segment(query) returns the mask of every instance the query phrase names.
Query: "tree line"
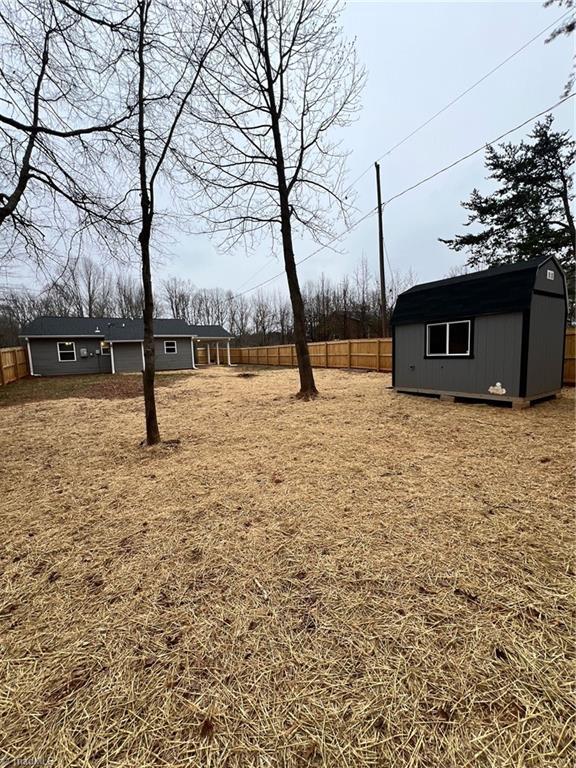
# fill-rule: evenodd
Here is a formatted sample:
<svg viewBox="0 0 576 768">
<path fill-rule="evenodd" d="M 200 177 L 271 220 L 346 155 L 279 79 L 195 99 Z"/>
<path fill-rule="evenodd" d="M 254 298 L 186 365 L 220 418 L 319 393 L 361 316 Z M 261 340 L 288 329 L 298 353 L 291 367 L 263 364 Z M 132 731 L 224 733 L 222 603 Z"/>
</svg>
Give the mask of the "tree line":
<svg viewBox="0 0 576 768">
<path fill-rule="evenodd" d="M 142 286 L 135 275 L 117 271 L 114 267 L 83 257 L 68 267 L 64 276 L 36 292 L 24 289 L 6 290 L 0 299 L 0 346 L 18 345 L 21 328 L 36 317 L 43 315 L 89 317 L 111 317 L 142 318 L 144 300 Z M 279 289 L 237 295 L 220 287 L 198 288 L 190 280 L 172 277 L 159 282 L 154 316 L 178 318 L 197 325 L 221 325 L 232 333 L 235 344 L 253 346 L 277 343 L 292 343 L 294 339 L 293 317 L 289 298 Z M 351 274 L 335 281 L 324 275 L 303 284 L 302 291 L 307 339 L 313 341 L 380 336 L 381 325 L 379 283 L 364 256 Z M 416 283 L 416 277 L 412 271 L 388 275 L 388 312 L 392 312 L 397 294 Z"/>
</svg>

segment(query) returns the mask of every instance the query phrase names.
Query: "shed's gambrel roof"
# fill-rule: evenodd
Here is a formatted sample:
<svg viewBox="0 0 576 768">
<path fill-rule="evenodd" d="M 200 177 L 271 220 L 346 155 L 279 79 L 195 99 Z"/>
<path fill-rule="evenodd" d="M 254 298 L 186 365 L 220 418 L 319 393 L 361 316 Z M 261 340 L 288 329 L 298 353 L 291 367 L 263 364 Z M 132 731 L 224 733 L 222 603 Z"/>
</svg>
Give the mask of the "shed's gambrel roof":
<svg viewBox="0 0 576 768">
<path fill-rule="evenodd" d="M 540 267 L 553 257 L 543 257 L 523 262 L 492 268 L 452 278 L 416 285 L 398 296 L 392 319 L 393 325 L 427 322 L 442 321 L 486 315 L 523 311 L 529 309 L 537 271 Z M 554 258 L 552 259 L 560 271 L 560 267 Z"/>
<path fill-rule="evenodd" d="M 43 316 L 37 318 L 29 324 L 23 328 L 22 335 L 28 337 L 95 337 L 113 341 L 139 341 L 143 339 L 143 320 L 137 319 L 62 317 Z M 196 336 L 200 338 L 217 339 L 231 339 L 231 334 L 219 325 L 190 325 L 183 320 L 175 319 L 154 319 L 154 331 L 155 337 L 183 336 L 188 337 Z"/>
</svg>

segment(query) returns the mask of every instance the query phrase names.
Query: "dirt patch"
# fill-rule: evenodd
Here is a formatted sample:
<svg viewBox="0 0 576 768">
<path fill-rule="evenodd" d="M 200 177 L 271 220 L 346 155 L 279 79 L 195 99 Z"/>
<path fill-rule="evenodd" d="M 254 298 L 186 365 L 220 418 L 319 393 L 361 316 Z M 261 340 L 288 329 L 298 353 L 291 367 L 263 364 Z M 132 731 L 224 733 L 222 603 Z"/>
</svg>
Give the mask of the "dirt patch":
<svg viewBox="0 0 576 768">
<path fill-rule="evenodd" d="M 163 445 L 142 451 L 143 409 L 140 397 L 73 395 L 1 411 L 2 471 L 0 475 L 0 631 L 3 648 L 0 682 L 2 754 L 23 760 L 47 756 L 57 768 L 89 762 L 94 767 L 209 765 L 213 768 L 374 767 L 569 768 L 574 757 L 571 655 L 574 651 L 573 389 L 561 399 L 521 411 L 478 405 L 464 406 L 393 393 L 388 375 L 316 371 L 321 398 L 307 404 L 296 399 L 298 371 L 275 369 L 242 380 L 235 369 L 211 368 L 158 387 L 158 406 Z"/>
<path fill-rule="evenodd" d="M 59 400 L 73 398 L 82 398 L 99 400 L 116 399 L 129 399 L 143 396 L 141 374 L 125 374 L 119 375 L 99 374 L 91 376 L 31 377 L 0 388 L 0 406 L 20 405 L 48 400 Z M 193 374 L 186 372 L 159 372 L 156 379 L 158 388 L 173 386 L 176 382 Z"/>
</svg>

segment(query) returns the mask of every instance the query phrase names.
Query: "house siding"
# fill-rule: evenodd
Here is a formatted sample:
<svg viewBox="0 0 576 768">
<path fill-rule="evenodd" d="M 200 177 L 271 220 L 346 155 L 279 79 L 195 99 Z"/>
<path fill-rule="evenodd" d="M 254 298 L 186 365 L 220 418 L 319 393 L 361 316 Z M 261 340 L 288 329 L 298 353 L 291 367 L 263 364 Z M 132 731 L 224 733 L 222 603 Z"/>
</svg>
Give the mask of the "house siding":
<svg viewBox="0 0 576 768">
<path fill-rule="evenodd" d="M 489 395 L 488 389 L 499 381 L 506 390 L 506 397 L 518 397 L 520 385 L 520 360 L 522 336 L 522 312 L 506 314 L 483 316 L 473 319 L 473 358 L 425 358 L 425 342 L 426 324 L 422 323 L 395 326 L 394 351 L 394 386 L 399 389 L 429 390 L 484 395 Z"/>
<path fill-rule="evenodd" d="M 174 370 L 191 369 L 192 365 L 191 339 L 180 337 L 165 337 L 167 338 L 155 339 L 155 349 L 156 371 Z M 177 354 L 165 354 L 164 349 L 164 340 L 171 341 L 175 341 L 177 345 Z"/>
<path fill-rule="evenodd" d="M 123 342 L 113 344 L 113 349 L 115 369 L 115 373 L 139 373 L 143 370 L 142 353 L 142 349 L 141 342 Z"/>
<path fill-rule="evenodd" d="M 95 354 L 100 347 L 100 339 L 66 337 L 59 339 L 29 339 L 33 371 L 35 375 L 49 376 L 79 374 L 111 373 L 111 357 Z M 76 361 L 58 361 L 57 341 L 75 342 L 76 351 Z M 86 349 L 88 357 L 81 357 L 80 349 Z"/>
<path fill-rule="evenodd" d="M 526 380 L 526 397 L 558 391 L 562 386 L 565 330 L 565 304 L 562 293 L 558 297 L 533 294 L 530 315 L 530 331 Z M 561 275 L 556 280 L 562 285 Z"/>
</svg>

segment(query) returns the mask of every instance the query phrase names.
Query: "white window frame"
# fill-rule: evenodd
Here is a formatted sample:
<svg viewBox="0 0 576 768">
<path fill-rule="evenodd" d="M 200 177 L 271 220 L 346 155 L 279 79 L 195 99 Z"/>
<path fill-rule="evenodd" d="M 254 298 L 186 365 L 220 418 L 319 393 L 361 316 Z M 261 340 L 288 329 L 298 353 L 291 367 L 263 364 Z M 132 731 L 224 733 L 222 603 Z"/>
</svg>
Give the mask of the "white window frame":
<svg viewBox="0 0 576 768">
<path fill-rule="evenodd" d="M 111 356 L 111 347 L 110 342 L 102 341 L 100 344 L 100 351 L 102 356 Z M 106 344 L 109 346 L 104 346 Z M 103 350 L 107 350 L 106 352 Z"/>
<path fill-rule="evenodd" d="M 164 343 L 164 354 L 177 354 L 178 352 L 177 345 L 177 341 L 175 340 L 165 340 Z M 170 351 L 167 350 L 167 344 L 172 344 L 174 345 L 174 349 Z"/>
<path fill-rule="evenodd" d="M 458 320 L 456 321 L 450 321 L 426 324 L 426 357 L 470 357 L 471 353 L 471 320 Z M 450 344 L 449 340 L 450 336 L 450 326 L 456 324 L 460 324 L 462 323 L 467 323 L 468 327 L 468 342 L 467 351 L 463 353 L 449 353 Z M 446 347 L 444 352 L 430 353 L 430 337 L 429 328 L 437 326 L 447 326 L 446 337 Z"/>
<path fill-rule="evenodd" d="M 59 362 L 76 362 L 77 359 L 75 342 L 61 341 L 57 341 L 57 348 L 58 358 Z M 74 355 L 73 359 L 68 358 L 62 359 L 61 356 L 60 344 L 72 345 L 72 350 L 69 349 L 65 350 L 61 350 L 64 352 L 68 352 L 72 351 Z"/>
</svg>

